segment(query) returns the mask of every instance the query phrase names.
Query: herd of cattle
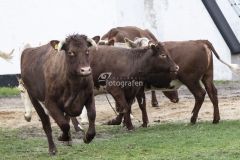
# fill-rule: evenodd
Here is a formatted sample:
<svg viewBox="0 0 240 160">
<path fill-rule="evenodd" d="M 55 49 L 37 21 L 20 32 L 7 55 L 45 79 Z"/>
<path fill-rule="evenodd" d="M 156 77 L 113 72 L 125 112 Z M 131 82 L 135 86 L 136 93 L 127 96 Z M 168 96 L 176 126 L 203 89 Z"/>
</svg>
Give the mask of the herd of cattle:
<svg viewBox="0 0 240 160">
<path fill-rule="evenodd" d="M 115 101 L 118 114 L 116 118 L 109 121 L 109 125 L 119 125 L 123 122 L 128 130 L 134 130 L 131 120 L 131 106 L 136 98 L 142 113 L 142 126 L 147 128 L 148 122 L 146 107 L 145 91 L 152 90 L 152 106 L 158 106 L 155 90 L 161 90 L 172 102 L 176 103 L 179 101 L 177 89 L 182 85 L 185 85 L 195 97 L 195 104 L 192 111 L 191 123 L 195 124 L 206 93 L 207 92 L 214 107 L 213 123 L 218 123 L 220 119 L 218 104 L 217 90 L 213 82 L 213 53 L 217 59 L 226 65 L 236 74 L 240 75 L 240 68 L 235 64 L 228 64 L 221 59 L 210 42 L 206 40 L 196 40 L 177 42 L 172 41 L 166 42 L 159 42 L 153 34 L 148 30 L 143 30 L 139 28 L 130 26 L 114 28 L 101 37 L 101 41 L 99 35 L 89 39 L 86 35 L 73 34 L 60 41 L 58 40 L 53 40 L 47 43 L 32 43 L 30 42 L 24 43 L 21 49 L 21 77 L 19 85 L 26 110 L 25 119 L 31 121 L 32 104 L 41 120 L 43 128 L 46 134 L 49 146 L 49 152 L 52 156 L 58 152 L 52 138 L 52 130 L 49 117 L 49 114 L 62 130 L 62 134 L 58 138 L 59 141 L 65 141 L 71 146 L 70 119 L 71 119 L 75 129 L 82 132 L 82 128 L 76 118 L 81 114 L 85 105 L 87 112 L 82 113 L 87 115 L 89 127 L 83 139 L 85 143 L 90 143 L 96 134 L 95 127 L 95 122 L 96 114 L 94 96 L 101 94 L 111 94 Z M 200 80 L 204 84 L 205 88 L 204 90 L 200 84 Z"/>
</svg>

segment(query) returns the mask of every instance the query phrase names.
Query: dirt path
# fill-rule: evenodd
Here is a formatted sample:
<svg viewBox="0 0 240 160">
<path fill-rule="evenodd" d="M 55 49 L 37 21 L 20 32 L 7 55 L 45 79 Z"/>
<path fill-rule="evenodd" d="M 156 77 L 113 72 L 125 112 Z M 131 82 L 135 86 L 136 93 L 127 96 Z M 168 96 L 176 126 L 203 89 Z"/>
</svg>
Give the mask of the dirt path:
<svg viewBox="0 0 240 160">
<path fill-rule="evenodd" d="M 149 120 L 150 124 L 155 123 L 159 123 L 158 120 L 162 123 L 172 121 L 180 121 L 189 122 L 194 104 L 194 99 L 192 95 L 185 86 L 179 89 L 179 95 L 180 99 L 179 103 L 175 104 L 170 102 L 167 98 L 163 96 L 162 92 L 157 91 L 157 95 L 160 106 L 155 108 L 150 106 L 150 92 L 146 93 L 147 101 L 147 107 Z M 4 98 L 0 98 L 0 126 L 5 127 L 10 127 L 14 128 L 19 127 L 41 127 L 41 123 L 39 120 L 38 115 L 34 112 L 31 123 L 24 120 L 24 107 L 22 102 L 20 96 L 14 96 L 12 97 Z M 236 82 L 232 82 L 228 84 L 215 85 L 218 89 L 219 105 L 221 120 L 238 119 L 240 118 L 240 109 L 239 105 L 240 99 L 240 83 Z M 115 118 L 115 113 L 111 108 L 105 96 L 106 95 L 95 96 L 96 102 L 96 108 L 97 114 L 96 121 L 96 125 L 100 125 L 114 118 Z M 212 104 L 207 95 L 199 113 L 198 121 L 212 121 L 213 117 L 213 109 Z M 136 102 L 132 107 L 132 111 L 135 118 L 132 120 L 134 125 L 139 126 L 141 122 L 141 113 Z M 112 105 L 115 106 L 114 101 L 110 95 L 108 95 Z M 57 125 L 53 121 L 52 122 L 53 125 Z M 80 122 L 80 118 L 78 117 L 78 118 Z"/>
</svg>

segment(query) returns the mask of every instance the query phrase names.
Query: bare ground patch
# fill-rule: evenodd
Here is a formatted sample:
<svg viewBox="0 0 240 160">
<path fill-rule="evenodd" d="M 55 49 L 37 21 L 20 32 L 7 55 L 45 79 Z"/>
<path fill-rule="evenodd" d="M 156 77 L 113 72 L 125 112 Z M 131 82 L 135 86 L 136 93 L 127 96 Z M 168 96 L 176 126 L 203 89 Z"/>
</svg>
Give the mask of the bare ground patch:
<svg viewBox="0 0 240 160">
<path fill-rule="evenodd" d="M 149 123 L 152 124 L 156 123 L 173 122 L 181 121 L 188 122 L 190 121 L 191 113 L 195 102 L 192 94 L 188 90 L 185 86 L 179 89 L 179 95 L 180 99 L 179 103 L 175 104 L 171 102 L 165 97 L 163 95 L 161 91 L 157 91 L 157 95 L 160 106 L 158 107 L 151 107 L 150 103 L 150 99 L 151 93 L 149 92 L 146 93 L 147 103 L 147 111 L 149 119 Z M 34 110 L 34 113 L 31 122 L 26 122 L 24 119 L 24 107 L 22 102 L 20 96 L 11 96 L 13 97 L 0 98 L 0 126 L 3 127 L 19 128 L 20 127 L 33 127 L 42 128 L 41 123 L 38 116 Z M 239 105 L 240 99 L 240 84 L 236 82 L 233 82 L 229 84 L 225 84 L 215 85 L 218 89 L 219 107 L 221 120 L 240 119 L 240 109 Z M 101 125 L 109 120 L 114 119 L 116 115 L 110 106 L 105 96 L 106 95 L 95 96 L 96 104 L 96 110 L 97 114 L 96 121 L 96 125 Z M 208 96 L 206 94 L 205 100 L 200 110 L 197 122 L 198 121 L 212 121 L 213 117 L 213 106 Z M 141 112 L 136 102 L 132 107 L 132 111 L 134 116 L 133 123 L 136 127 L 140 126 L 142 120 L 141 116 Z M 115 106 L 114 101 L 110 95 L 108 96 L 113 107 Z M 52 119 L 52 125 L 56 127 L 56 125 Z M 82 120 L 78 117 L 79 121 Z"/>
</svg>

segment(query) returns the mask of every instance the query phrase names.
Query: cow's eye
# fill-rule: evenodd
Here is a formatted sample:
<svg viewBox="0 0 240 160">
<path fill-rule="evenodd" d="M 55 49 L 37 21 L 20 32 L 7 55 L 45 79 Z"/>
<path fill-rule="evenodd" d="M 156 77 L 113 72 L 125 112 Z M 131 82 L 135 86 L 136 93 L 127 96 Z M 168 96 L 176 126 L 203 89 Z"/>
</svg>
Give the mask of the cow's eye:
<svg viewBox="0 0 240 160">
<path fill-rule="evenodd" d="M 162 58 L 166 58 L 166 55 L 165 54 L 161 54 L 160 57 Z"/>
<path fill-rule="evenodd" d="M 68 51 L 68 55 L 71 56 L 75 56 L 75 55 L 72 51 Z"/>
<path fill-rule="evenodd" d="M 89 50 L 87 50 L 86 54 L 89 54 Z"/>
</svg>

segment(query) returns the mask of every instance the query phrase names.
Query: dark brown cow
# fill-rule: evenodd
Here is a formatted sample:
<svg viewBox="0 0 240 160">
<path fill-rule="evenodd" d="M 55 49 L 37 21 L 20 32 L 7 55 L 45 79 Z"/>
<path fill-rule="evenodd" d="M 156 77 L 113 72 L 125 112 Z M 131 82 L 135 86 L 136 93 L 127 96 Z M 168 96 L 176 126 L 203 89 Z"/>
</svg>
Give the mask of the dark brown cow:
<svg viewBox="0 0 240 160">
<path fill-rule="evenodd" d="M 109 45 L 112 45 L 117 42 L 125 43 L 125 39 L 126 37 L 129 39 L 133 41 L 136 37 L 142 38 L 144 37 L 154 42 L 158 42 L 157 38 L 147 29 L 143 30 L 137 27 L 131 26 L 127 26 L 125 27 L 118 27 L 110 29 L 101 39 L 102 40 L 106 41 L 105 43 Z M 164 95 L 169 98 L 172 102 L 177 103 L 178 101 L 179 100 L 177 91 L 172 91 L 170 92 L 164 92 Z M 158 103 L 156 96 L 155 91 L 152 91 L 152 99 L 151 103 L 153 107 L 155 107 L 159 106 Z M 136 45 L 135 48 L 137 47 Z M 133 43 L 132 45 L 134 45 Z"/>
<path fill-rule="evenodd" d="M 84 104 L 88 110 L 89 128 L 84 138 L 84 142 L 87 143 L 91 142 L 95 135 L 95 121 L 96 113 L 95 109 L 94 92 L 93 94 L 94 87 L 91 74 L 91 70 L 89 64 L 89 52 L 88 48 L 91 44 L 89 42 L 95 44 L 92 39 L 88 39 L 86 36 L 76 34 L 67 37 L 65 41 L 60 42 L 56 40 L 51 41 L 47 44 L 36 48 L 29 48 L 24 50 L 21 57 L 21 76 L 24 83 L 24 86 L 27 90 L 31 101 L 41 120 L 43 128 L 47 136 L 49 148 L 49 152 L 52 156 L 58 152 L 52 138 L 52 130 L 48 114 L 53 118 L 63 132 L 57 139 L 61 141 L 66 141 L 70 146 L 71 139 L 69 119 L 65 117 L 67 115 L 75 117 L 80 115 Z"/>
<path fill-rule="evenodd" d="M 147 89 L 151 89 L 156 88 L 163 90 L 171 90 L 178 89 L 182 85 L 186 85 L 195 98 L 195 103 L 194 107 L 192 111 L 191 123 L 195 124 L 198 116 L 198 114 L 203 102 L 207 90 L 207 92 L 213 104 L 213 110 L 214 108 L 213 117 L 213 124 L 219 123 L 220 117 L 219 111 L 218 104 L 217 90 L 213 82 L 213 61 L 212 52 L 221 62 L 225 64 L 234 72 L 240 76 L 240 68 L 236 65 L 227 63 L 221 60 L 219 56 L 210 42 L 206 40 L 194 40 L 196 41 L 168 42 L 163 42 L 164 46 L 169 51 L 172 58 L 179 67 L 180 68 L 177 74 L 162 73 L 149 75 L 145 82 Z M 142 88 L 137 96 L 138 103 L 142 111 L 143 119 L 143 125 L 146 126 L 148 121 L 146 110 L 146 106 L 144 90 Z M 206 91 L 205 91 L 200 84 L 200 80 L 204 84 Z"/>
<path fill-rule="evenodd" d="M 105 46 L 99 46 L 97 51 L 90 48 L 90 65 L 92 69 L 93 75 L 94 84 L 95 88 L 101 92 L 101 86 L 106 85 L 106 89 L 113 97 L 116 102 L 119 106 L 120 113 L 118 118 L 111 121 L 111 124 L 116 125 L 122 124 L 121 123 L 122 116 L 126 113 L 126 127 L 130 130 L 134 129 L 130 117 L 131 105 L 133 101 L 141 86 L 137 86 L 126 82 L 132 81 L 139 82 L 143 82 L 148 75 L 152 73 L 167 72 L 178 72 L 178 67 L 172 60 L 168 53 L 162 45 L 161 43 L 154 43 L 150 45 L 143 48 L 135 49 L 128 49 L 115 47 Z M 111 75 L 107 82 L 105 81 L 99 81 L 99 78 L 104 77 L 103 73 L 111 73 Z"/>
<path fill-rule="evenodd" d="M 143 82 L 150 73 L 169 72 L 174 72 L 174 73 L 178 71 L 178 67 L 172 60 L 168 52 L 164 48 L 161 43 L 155 43 L 157 44 L 152 44 L 143 48 L 135 49 L 128 49 L 116 47 L 105 46 L 99 46 L 97 51 L 90 49 L 90 65 L 92 69 L 95 89 L 95 94 L 102 94 L 107 92 L 111 94 L 119 107 L 119 116 L 115 119 L 108 123 L 112 125 L 117 125 L 121 124 L 123 115 L 125 115 L 125 123 L 128 130 L 134 130 L 130 117 L 131 105 L 135 97 L 139 90 L 143 84 Z M 76 118 L 72 116 L 72 121 L 74 126 L 77 131 L 79 131 L 78 124 L 79 124 Z M 108 78 L 107 81 L 101 80 L 101 78 Z M 142 85 L 136 85 L 135 81 L 136 82 Z"/>
</svg>

